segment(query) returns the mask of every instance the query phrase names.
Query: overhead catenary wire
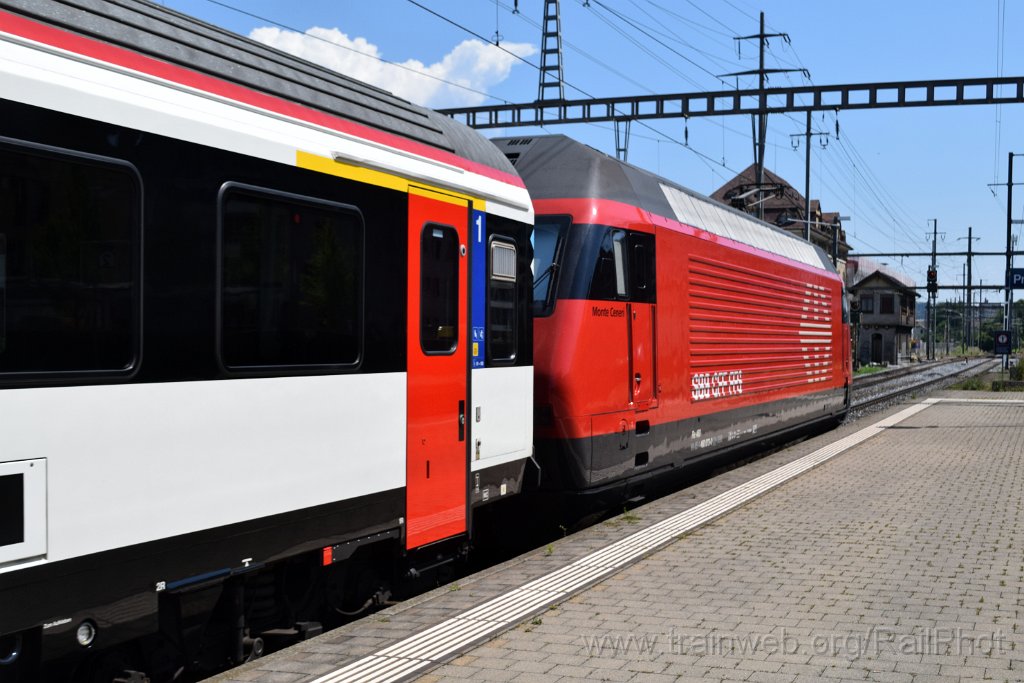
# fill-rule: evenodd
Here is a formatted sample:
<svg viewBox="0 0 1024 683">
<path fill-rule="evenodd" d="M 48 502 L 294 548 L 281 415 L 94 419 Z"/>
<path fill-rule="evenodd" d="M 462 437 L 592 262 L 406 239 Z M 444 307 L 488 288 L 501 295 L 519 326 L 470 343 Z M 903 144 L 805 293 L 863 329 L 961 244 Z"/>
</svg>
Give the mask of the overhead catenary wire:
<svg viewBox="0 0 1024 683">
<path fill-rule="evenodd" d="M 700 89 L 701 85 L 695 80 L 677 68 L 665 58 L 658 54 L 638 39 L 630 35 L 620 26 L 601 13 L 595 11 L 595 17 L 637 48 L 662 65 L 681 79 L 685 81 L 694 87 Z"/>
<path fill-rule="evenodd" d="M 673 41 L 685 48 L 692 50 L 696 53 L 713 62 L 722 70 L 726 70 L 731 67 L 731 64 L 727 63 L 726 58 L 714 54 L 693 44 L 685 39 L 666 25 L 652 26 L 648 24 L 643 24 L 647 29 L 667 40 Z M 660 21 L 651 12 L 639 4 L 638 0 L 629 0 L 632 5 L 646 17 L 651 21 L 658 23 Z"/>
<path fill-rule="evenodd" d="M 734 3 L 729 0 L 723 0 L 723 2 L 731 7 L 748 18 L 752 20 L 757 21 L 758 17 L 754 14 L 749 13 L 737 7 Z"/>
<path fill-rule="evenodd" d="M 733 35 L 730 28 L 727 32 L 718 30 L 690 19 L 653 0 L 645 0 L 647 3 L 682 22 L 706 32 L 713 33 L 731 39 Z"/>
<path fill-rule="evenodd" d="M 893 212 L 885 205 L 886 203 L 879 195 L 877 190 L 872 185 L 871 190 L 874 194 L 876 200 L 881 208 L 881 211 L 887 214 L 892 214 Z M 902 221 L 892 218 L 894 226 L 902 232 L 906 234 L 906 228 L 903 226 Z M 782 62 L 774 52 L 770 52 L 773 58 L 776 62 L 781 64 Z M 789 74 L 785 74 L 786 79 L 792 84 L 792 81 Z M 772 145 L 778 150 L 779 145 Z M 791 115 L 789 118 L 793 119 Z M 793 123 L 796 124 L 795 119 Z M 704 13 L 707 14 L 706 10 Z M 796 54 L 794 50 L 794 55 Z"/>
<path fill-rule="evenodd" d="M 612 9 L 599 0 L 576 0 L 579 4 L 593 8 L 594 4 L 608 11 L 628 25 L 648 37 L 653 39 L 649 31 L 645 30 L 641 24 L 627 16 L 624 12 Z M 598 18 L 611 28 L 658 61 L 664 64 L 664 60 L 654 53 L 641 42 L 626 34 L 623 28 L 614 25 L 611 21 L 598 15 Z M 685 143 L 681 145 L 700 156 L 724 168 L 729 168 L 724 159 L 720 161 L 702 153 Z M 721 119 L 713 118 L 712 123 L 737 136 L 746 137 L 746 133 L 730 128 Z M 693 85 L 697 89 L 703 88 L 700 84 L 670 66 L 669 68 Z M 705 73 L 719 81 L 724 82 L 721 78 L 714 74 L 706 68 L 696 65 Z M 637 121 L 643 126 L 661 135 L 665 135 L 646 122 Z M 675 144 L 680 144 L 674 136 L 665 136 L 668 142 Z M 692 60 L 686 59 L 691 63 L 696 64 Z M 650 88 L 644 88 L 651 92 Z"/>
<path fill-rule="evenodd" d="M 654 94 L 654 91 L 644 84 L 634 79 L 601 59 L 577 46 L 573 43 L 567 40 L 562 36 L 562 44 L 581 56 L 638 88 L 646 91 L 650 94 Z M 517 12 L 506 3 L 501 3 L 502 8 L 512 13 L 522 21 L 528 24 L 541 32 L 543 28 L 540 23 L 528 17 L 522 12 Z"/>
<path fill-rule="evenodd" d="M 727 166 L 725 162 L 717 160 L 690 145 L 684 145 L 674 138 L 660 131 L 643 121 L 637 121 L 641 126 L 651 131 L 667 142 L 682 147 L 699 158 L 706 163 L 710 162 L 726 169 L 733 173 L 738 173 Z M 407 0 L 412 4 L 425 10 L 450 24 L 463 30 L 479 39 L 484 40 L 478 33 L 424 6 L 415 0 Z M 563 84 L 586 97 L 592 98 L 595 96 L 564 79 Z M 539 66 L 535 65 L 527 60 L 519 58 L 523 61 L 539 71 Z M 521 13 L 516 15 L 522 17 Z M 508 9 L 506 4 L 504 9 Z M 694 82 L 695 86 L 700 86 Z"/>
<path fill-rule="evenodd" d="M 918 218 L 912 216 L 891 193 L 885 184 L 880 182 L 875 174 L 857 150 L 847 130 L 840 140 L 840 144 L 848 156 L 848 162 L 856 174 L 860 175 L 883 211 L 892 218 L 905 234 L 911 234 L 905 224 L 914 224 L 919 222 Z M 799 68 L 806 68 L 795 44 L 789 43 L 786 47 L 791 50 Z M 754 15 L 746 12 L 728 0 L 722 1 L 741 14 L 752 19 L 757 19 Z M 798 130 L 803 130 L 803 123 L 788 113 L 786 117 L 790 119 Z M 836 112 L 826 112 L 822 115 L 830 116 L 830 122 L 839 121 Z M 792 64 L 789 62 L 782 62 L 773 51 L 771 55 L 780 63 Z M 903 213 L 903 219 L 895 219 L 895 213 Z M 808 77 L 807 81 L 813 83 L 812 79 Z M 889 195 L 887 200 L 882 195 Z M 776 29 L 767 23 L 772 30 Z M 888 207 L 891 202 L 893 208 Z M 854 158 L 859 159 L 859 164 Z"/>
<path fill-rule="evenodd" d="M 731 27 L 724 23 L 714 16 L 709 13 L 697 3 L 692 0 L 686 0 L 687 3 L 709 18 L 713 21 L 718 24 L 724 28 L 728 31 L 733 31 L 732 27 Z"/>
<path fill-rule="evenodd" d="M 590 0 L 591 6 L 597 5 L 615 16 L 655 42 L 690 64 L 694 66 L 720 82 L 725 83 L 723 79 L 680 52 L 676 50 L 661 40 L 645 27 L 625 15 L 624 13 L 609 6 L 600 0 Z"/>
<path fill-rule="evenodd" d="M 437 12 L 415 0 L 406 0 L 411 4 L 448 23 L 474 36 L 486 44 L 493 44 L 490 40 L 469 28 Z M 530 66 L 539 71 L 540 67 L 521 56 L 499 45 L 495 45 L 496 48 L 501 50 L 518 60 Z"/>
<path fill-rule="evenodd" d="M 207 0 L 207 2 L 286 30 L 315 39 L 324 43 L 416 74 L 466 91 L 508 104 L 508 100 L 474 88 L 458 83 L 356 49 L 306 32 L 280 21 L 254 13 L 220 0 Z M 672 138 L 646 124 L 642 124 L 666 142 L 679 144 L 697 157 L 715 173 L 715 168 L 708 163 L 726 168 L 730 173 L 734 171 L 708 155 L 689 145 L 682 145 Z M 407 0 L 412 4 L 481 40 L 486 44 L 492 44 L 489 40 L 478 33 L 438 13 L 414 0 Z M 539 66 L 501 46 L 495 45 L 496 49 L 501 50 L 539 71 Z M 594 97 L 589 93 L 568 82 L 564 82 L 566 86 L 580 93 L 585 97 Z M 523 14 L 512 12 L 521 18 Z"/>
<path fill-rule="evenodd" d="M 877 203 L 877 207 L 912 244 L 919 244 L 919 240 L 907 226 L 916 224 L 920 221 L 911 215 L 902 204 L 877 177 L 858 150 L 847 130 L 839 139 L 839 148 L 845 155 L 852 173 L 860 177 L 872 200 Z M 803 62 L 795 45 L 788 44 L 799 66 L 803 67 Z M 797 127 L 802 128 L 802 124 L 791 115 L 786 115 Z M 839 121 L 836 112 L 826 112 L 833 122 Z M 724 0 L 729 5 L 738 11 L 743 12 L 732 3 Z M 902 218 L 897 218 L 896 213 L 902 214 Z M 872 229 L 878 230 L 877 224 Z"/>
<path fill-rule="evenodd" d="M 868 187 L 876 206 L 872 212 L 884 219 L 885 224 L 892 220 L 893 225 L 905 236 L 910 235 L 902 219 L 897 219 L 894 215 L 894 211 L 888 207 L 887 202 L 882 196 L 872 180 L 865 177 L 861 182 Z M 845 187 L 832 171 L 832 165 L 825 165 L 819 161 L 818 166 L 819 170 L 819 182 L 823 189 L 831 189 L 828 183 L 823 181 L 822 176 L 826 174 L 832 176 L 837 182 L 839 188 Z M 853 159 L 849 149 L 853 149 L 849 143 L 840 138 L 840 144 L 844 146 L 845 158 L 840 158 L 840 160 L 846 161 L 856 174 L 864 176 L 864 173 Z M 804 123 L 791 114 L 785 114 L 784 118 L 789 120 L 798 134 L 803 134 L 805 127 Z M 767 52 L 778 66 L 794 66 L 793 62 L 784 61 L 773 51 Z M 794 47 L 793 53 L 797 60 L 795 66 L 805 69 Z M 784 73 L 784 77 L 792 86 L 793 82 L 789 73 Z M 744 12 L 731 3 L 726 3 L 747 16 L 753 16 Z M 837 124 L 838 120 L 834 113 L 830 113 Z M 805 77 L 808 82 L 812 82 L 805 72 Z M 769 131 L 778 130 L 769 125 Z M 874 178 L 874 174 L 867 169 L 868 173 Z M 878 184 L 882 187 L 884 193 L 884 185 Z M 843 192 L 834 192 L 839 195 Z M 867 164 L 861 164 L 866 168 Z M 908 213 L 903 210 L 904 215 Z M 821 153 L 818 151 L 819 158 Z"/>
<path fill-rule="evenodd" d="M 675 137 L 666 134 L 643 121 L 637 121 L 641 126 L 651 131 L 665 141 L 682 147 L 701 159 L 706 165 L 710 163 L 728 170 L 738 176 L 738 171 L 729 167 L 724 159 L 718 160 L 698 150 L 693 145 L 680 143 Z M 407 0 L 412 4 L 422 9 L 479 39 L 486 41 L 481 35 L 465 26 L 426 7 L 415 0 Z M 611 28 L 645 52 L 663 63 L 666 61 L 655 55 L 641 43 L 605 18 L 597 14 L 598 18 Z M 611 10 L 599 0 L 591 0 L 633 28 L 650 37 L 649 33 L 640 28 L 636 22 L 628 19 L 622 12 Z M 573 83 L 563 79 L 563 84 L 586 97 L 594 98 L 594 96 Z M 671 69 L 677 72 L 680 76 L 699 89 L 700 84 L 666 64 Z M 715 120 L 716 124 L 736 135 L 746 135 L 728 127 L 723 122 Z M 697 65 L 707 74 L 719 80 L 711 71 Z M 520 60 L 539 70 L 532 62 L 516 56 Z M 512 13 L 526 20 L 522 13 Z M 577 0 L 580 4 L 584 4 L 584 0 Z M 509 12 L 507 5 L 502 6 Z"/>
<path fill-rule="evenodd" d="M 869 203 L 879 208 L 872 213 L 880 213 L 890 218 L 886 223 L 894 225 L 899 239 L 911 239 L 907 236 L 916 231 L 906 227 L 916 221 L 907 220 L 909 212 L 891 196 L 886 185 L 878 181 L 877 177 L 863 159 L 857 160 L 859 153 L 850 141 L 844 141 L 835 160 L 839 164 L 829 163 L 828 169 L 858 177 L 857 183 L 866 192 L 861 198 L 863 204 Z M 594 14 L 607 13 L 606 18 L 618 24 L 621 29 L 635 31 L 647 45 L 660 45 L 669 51 L 668 42 L 684 46 L 712 64 L 717 64 L 717 59 L 714 55 L 672 35 L 668 19 L 660 25 L 663 30 L 651 28 L 653 16 L 633 0 L 629 6 L 635 11 L 641 11 L 646 15 L 639 19 L 632 17 L 625 11 L 611 7 L 600 0 L 591 0 L 592 7 L 601 11 Z M 684 147 L 714 173 L 718 174 L 717 169 L 725 169 L 737 174 L 728 164 L 724 158 L 716 158 L 685 142 L 680 143 L 680 134 L 669 134 L 641 121 L 642 126 L 650 131 L 652 137 L 641 136 L 634 130 L 634 139 L 659 140 Z M 508 101 L 501 97 L 414 69 L 402 64 L 398 64 L 316 36 L 312 36 L 325 42 L 432 79 L 460 89 L 498 101 Z M 431 9 L 421 2 L 410 0 L 411 4 L 440 18 L 486 43 L 493 44 L 480 33 Z M 721 126 L 724 133 L 745 138 L 749 135 L 727 125 L 723 119 L 708 119 Z M 298 33 L 305 33 L 281 22 L 274 21 L 237 8 L 230 8 Z M 792 62 L 779 55 L 777 50 L 770 50 L 768 54 L 776 64 L 787 65 Z M 822 189 L 827 190 L 831 184 L 839 184 L 838 177 L 830 173 L 828 181 L 819 180 Z M 512 51 L 504 49 L 513 58 L 536 69 L 537 65 Z M 663 6 L 652 0 L 644 0 L 644 4 L 660 12 L 665 10 Z M 715 77 L 710 69 L 688 60 L 707 77 Z M 592 97 L 572 82 L 566 82 L 567 86 L 587 97 Z M 615 75 L 642 87 L 638 81 L 619 71 Z M 788 122 L 797 131 L 802 126 L 790 116 Z M 774 149 L 789 149 L 789 145 L 781 145 L 769 142 Z M 734 4 L 726 2 L 728 6 L 743 14 L 749 16 Z M 595 58 L 584 50 L 576 50 L 590 60 Z M 222 6 L 230 6 L 218 0 L 209 0 Z M 800 60 L 794 47 L 790 55 Z M 727 25 L 716 17 L 716 25 Z M 495 20 L 495 29 L 500 28 L 500 20 Z M 777 126 L 771 126 L 770 130 L 778 131 Z M 704 10 L 703 15 L 715 16 Z M 791 78 L 787 73 L 786 80 L 792 82 Z M 673 46 L 672 51 L 681 55 Z M 683 16 L 678 12 L 674 12 L 679 17 Z M 828 117 L 835 116 L 829 111 Z M 495 46 L 500 50 L 505 46 Z M 644 87 L 649 93 L 650 88 Z"/>
<path fill-rule="evenodd" d="M 863 157 L 853 144 L 852 138 L 848 135 L 840 139 L 840 148 L 842 152 L 849 154 L 851 166 L 862 179 L 869 192 L 878 199 L 879 203 L 894 222 L 901 226 L 912 241 L 917 241 L 916 237 L 906 226 L 921 222 L 912 216 L 892 194 L 886 183 L 881 182 L 866 162 Z M 896 213 L 902 213 L 903 217 L 899 218 Z M 890 204 L 894 209 L 890 208 Z"/>
<path fill-rule="evenodd" d="M 638 82 L 607 64 L 588 52 L 568 41 L 563 36 L 563 44 L 568 46 L 580 55 L 610 71 L 621 78 L 639 87 L 650 94 L 655 94 L 655 91 L 648 86 Z M 733 134 L 745 138 L 748 134 L 727 126 L 720 118 L 709 118 L 708 120 L 714 125 L 721 127 Z M 541 28 L 539 24 L 520 14 L 522 20 L 539 29 Z M 689 81 L 695 88 L 702 89 L 701 85 L 691 79 Z M 508 10 L 507 3 L 504 8 Z M 584 0 L 578 0 L 581 4 Z"/>
<path fill-rule="evenodd" d="M 448 80 L 418 69 L 371 54 L 356 49 L 324 38 L 299 29 L 277 20 L 262 16 L 220 0 L 207 0 L 209 3 L 289 31 L 312 38 L 337 48 L 352 52 L 359 55 L 415 74 L 456 88 L 502 102 L 506 104 L 511 104 L 509 101 L 463 84 Z"/>
</svg>

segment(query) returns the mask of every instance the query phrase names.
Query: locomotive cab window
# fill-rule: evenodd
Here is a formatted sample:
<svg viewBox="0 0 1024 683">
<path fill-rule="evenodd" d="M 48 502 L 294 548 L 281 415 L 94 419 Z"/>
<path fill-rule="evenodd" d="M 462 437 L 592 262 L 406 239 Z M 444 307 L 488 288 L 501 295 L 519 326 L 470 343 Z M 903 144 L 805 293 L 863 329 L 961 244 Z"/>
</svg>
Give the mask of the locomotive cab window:
<svg viewBox="0 0 1024 683">
<path fill-rule="evenodd" d="M 571 221 L 570 216 L 537 216 L 531 238 L 533 249 L 533 313 L 535 317 L 547 316 L 552 312 L 554 304 L 566 237 Z"/>
<path fill-rule="evenodd" d="M 134 168 L 124 162 L 47 147 L 0 141 L 0 374 L 82 373 L 125 374 L 135 365 L 138 338 L 140 287 L 141 183 Z"/>
<path fill-rule="evenodd" d="M 580 232 L 583 236 L 590 232 L 588 239 L 595 240 L 589 257 L 594 264 L 588 290 L 584 290 L 588 299 L 614 301 L 628 301 L 650 303 L 656 302 L 655 238 L 653 234 L 600 226 L 591 226 Z"/>
<path fill-rule="evenodd" d="M 589 299 L 606 300 L 624 299 L 627 295 L 626 280 L 626 234 L 624 230 L 610 229 L 605 232 L 597 255 L 597 261 L 591 281 Z"/>
<path fill-rule="evenodd" d="M 487 311 L 487 335 L 486 346 L 489 361 L 514 361 L 516 355 L 516 337 L 517 286 L 516 282 L 517 256 L 515 243 L 494 239 L 491 243 L 489 252 L 490 258 Z"/>
<path fill-rule="evenodd" d="M 363 231 L 362 217 L 354 207 L 237 184 L 227 184 L 221 191 L 220 279 L 219 293 L 220 351 L 223 367 L 236 371 L 252 371 L 269 368 L 338 369 L 356 367 L 361 357 L 362 331 Z"/>
<path fill-rule="evenodd" d="M 427 223 L 421 234 L 420 331 L 421 349 L 428 354 L 450 354 L 455 352 L 458 343 L 459 305 L 459 243 L 457 231 L 450 226 Z"/>
</svg>

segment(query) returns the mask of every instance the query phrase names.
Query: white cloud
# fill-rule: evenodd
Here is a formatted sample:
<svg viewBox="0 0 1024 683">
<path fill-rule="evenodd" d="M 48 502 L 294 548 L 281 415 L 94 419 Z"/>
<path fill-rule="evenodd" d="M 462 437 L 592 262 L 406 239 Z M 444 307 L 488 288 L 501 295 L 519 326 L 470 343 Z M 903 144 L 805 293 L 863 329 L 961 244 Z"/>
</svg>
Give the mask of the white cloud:
<svg viewBox="0 0 1024 683">
<path fill-rule="evenodd" d="M 428 66 L 417 60 L 408 60 L 397 66 L 383 62 L 377 46 L 359 37 L 354 39 L 337 29 L 311 28 L 303 34 L 271 27 L 255 28 L 250 34 L 251 38 L 317 64 L 384 89 L 421 105 L 437 108 L 449 106 L 473 106 L 484 102 L 485 96 L 473 91 L 486 92 L 506 79 L 517 59 L 503 50 L 476 40 L 464 40 L 438 62 Z M 535 54 L 536 48 L 528 43 L 502 43 L 505 49 L 523 58 Z M 460 88 L 447 82 L 465 86 Z"/>
</svg>

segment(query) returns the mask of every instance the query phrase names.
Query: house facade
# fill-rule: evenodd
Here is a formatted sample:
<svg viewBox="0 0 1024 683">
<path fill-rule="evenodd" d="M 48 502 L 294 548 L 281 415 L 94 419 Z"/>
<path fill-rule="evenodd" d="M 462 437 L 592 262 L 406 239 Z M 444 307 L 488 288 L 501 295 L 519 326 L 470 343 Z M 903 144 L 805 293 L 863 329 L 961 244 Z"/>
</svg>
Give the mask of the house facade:
<svg viewBox="0 0 1024 683">
<path fill-rule="evenodd" d="M 874 271 L 849 287 L 851 302 L 855 311 L 859 311 L 860 323 L 855 329 L 857 336 L 854 346 L 859 364 L 897 364 L 911 357 L 913 330 L 916 322 L 915 309 L 918 295 L 913 287 L 881 271 Z"/>
</svg>

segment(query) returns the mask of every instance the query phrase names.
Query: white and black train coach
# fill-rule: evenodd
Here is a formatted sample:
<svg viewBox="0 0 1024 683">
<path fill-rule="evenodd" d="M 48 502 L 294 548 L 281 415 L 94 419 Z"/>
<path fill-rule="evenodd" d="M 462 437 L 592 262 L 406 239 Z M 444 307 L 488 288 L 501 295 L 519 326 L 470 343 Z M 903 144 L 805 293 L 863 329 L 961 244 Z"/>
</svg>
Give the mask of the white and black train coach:
<svg viewBox="0 0 1024 683">
<path fill-rule="evenodd" d="M 317 631 L 316 588 L 334 610 L 354 611 L 385 592 L 389 574 L 443 562 L 463 550 L 476 508 L 519 491 L 532 440 L 531 207 L 527 191 L 504 156 L 476 132 L 395 96 L 147 2 L 136 0 L 1 0 L 0 5 L 0 680 L 155 680 L 247 658 L 265 634 L 300 636 Z"/>
</svg>

